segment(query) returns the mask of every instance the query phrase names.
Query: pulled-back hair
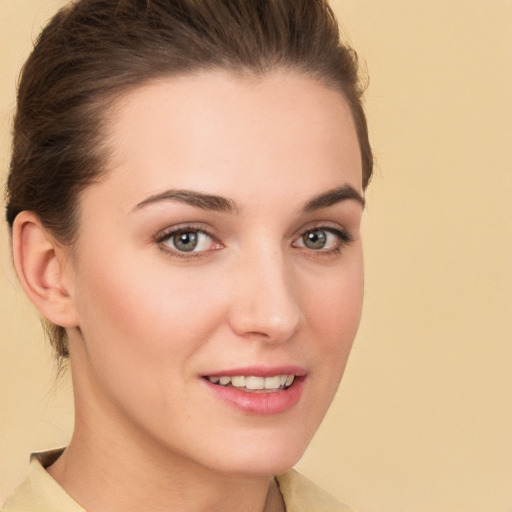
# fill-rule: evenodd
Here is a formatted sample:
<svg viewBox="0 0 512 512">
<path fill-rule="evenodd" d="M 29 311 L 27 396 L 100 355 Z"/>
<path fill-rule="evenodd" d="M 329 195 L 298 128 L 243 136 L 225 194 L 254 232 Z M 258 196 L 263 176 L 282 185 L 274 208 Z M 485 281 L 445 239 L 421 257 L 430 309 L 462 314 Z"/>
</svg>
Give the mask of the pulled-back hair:
<svg viewBox="0 0 512 512">
<path fill-rule="evenodd" d="M 78 201 L 80 192 L 104 173 L 108 148 L 105 147 L 103 125 L 107 120 L 109 109 L 122 94 L 152 79 L 214 69 L 222 69 L 238 73 L 264 74 L 275 69 L 290 69 L 309 76 L 342 93 L 350 106 L 360 145 L 364 189 L 371 178 L 373 160 L 362 102 L 362 89 L 359 79 L 356 53 L 341 41 L 336 19 L 326 0 L 77 0 L 59 11 L 41 33 L 23 69 L 19 85 L 14 125 L 13 151 L 7 185 L 7 220 L 11 229 L 16 215 L 23 210 L 33 211 L 58 242 L 69 245 L 75 241 L 78 227 Z M 67 337 L 64 328 L 47 323 L 50 339 L 59 357 L 68 357 Z"/>
</svg>

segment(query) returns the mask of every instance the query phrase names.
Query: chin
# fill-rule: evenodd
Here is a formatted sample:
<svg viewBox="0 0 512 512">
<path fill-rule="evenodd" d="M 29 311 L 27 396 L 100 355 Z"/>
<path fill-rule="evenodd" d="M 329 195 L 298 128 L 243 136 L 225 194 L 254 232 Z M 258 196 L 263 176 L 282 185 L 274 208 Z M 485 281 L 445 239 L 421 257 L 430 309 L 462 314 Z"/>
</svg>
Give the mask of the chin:
<svg viewBox="0 0 512 512">
<path fill-rule="evenodd" d="M 301 458 L 310 442 L 312 435 L 306 436 L 290 435 L 288 430 L 283 434 L 277 435 L 270 439 L 263 439 L 259 436 L 251 443 L 232 443 L 228 451 L 211 462 L 220 472 L 235 474 L 242 476 L 272 476 L 284 473 L 295 465 Z"/>
</svg>

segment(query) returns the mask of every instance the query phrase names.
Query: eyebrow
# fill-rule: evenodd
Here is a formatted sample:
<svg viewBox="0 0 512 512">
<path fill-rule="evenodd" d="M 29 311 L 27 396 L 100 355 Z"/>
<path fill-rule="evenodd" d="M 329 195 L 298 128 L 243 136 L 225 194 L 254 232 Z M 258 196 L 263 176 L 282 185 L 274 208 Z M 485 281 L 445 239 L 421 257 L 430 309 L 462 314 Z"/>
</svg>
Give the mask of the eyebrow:
<svg viewBox="0 0 512 512">
<path fill-rule="evenodd" d="M 239 213 L 240 209 L 234 201 L 230 199 L 221 196 L 206 194 L 194 191 L 182 190 L 168 190 L 161 193 L 150 196 L 135 206 L 135 211 L 149 205 L 163 201 L 174 201 L 190 205 L 201 209 L 226 213 Z"/>
<path fill-rule="evenodd" d="M 175 201 L 205 210 L 235 214 L 239 214 L 241 209 L 234 200 L 221 196 L 201 193 L 196 191 L 184 190 L 172 190 L 172 189 L 151 196 L 136 205 L 134 210 L 139 210 L 147 206 L 164 201 Z M 364 209 L 365 203 L 365 199 L 357 190 L 350 185 L 344 184 L 343 186 L 335 188 L 312 198 L 301 209 L 301 213 L 310 213 L 313 211 L 333 206 L 343 201 L 350 200 L 356 200 Z"/>
<path fill-rule="evenodd" d="M 303 213 L 309 213 L 313 211 L 333 206 L 343 201 L 350 200 L 354 200 L 360 204 L 364 209 L 365 205 L 365 198 L 354 188 L 348 184 L 344 184 L 343 186 L 330 190 L 315 197 L 306 203 L 302 210 Z"/>
</svg>

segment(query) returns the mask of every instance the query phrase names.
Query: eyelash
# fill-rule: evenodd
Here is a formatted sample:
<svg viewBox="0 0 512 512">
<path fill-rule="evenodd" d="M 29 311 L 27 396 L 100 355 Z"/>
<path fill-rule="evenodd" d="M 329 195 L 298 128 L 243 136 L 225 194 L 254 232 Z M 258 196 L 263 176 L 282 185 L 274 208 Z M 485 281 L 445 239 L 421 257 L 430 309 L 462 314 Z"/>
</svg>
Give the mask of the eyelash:
<svg viewBox="0 0 512 512">
<path fill-rule="evenodd" d="M 349 245 L 353 242 L 354 238 L 351 233 L 344 229 L 339 229 L 331 226 L 319 225 L 307 229 L 300 234 L 300 236 L 295 239 L 294 244 L 296 240 L 300 240 L 304 243 L 304 237 L 309 234 L 317 232 L 325 232 L 337 236 L 337 242 L 336 246 L 330 249 L 311 249 L 305 246 L 294 246 L 300 249 L 305 249 L 311 256 L 323 257 L 336 256 L 340 254 L 341 250 Z"/>
<path fill-rule="evenodd" d="M 170 255 L 185 260 L 185 261 L 203 257 L 208 253 L 222 248 L 222 244 L 208 230 L 203 227 L 193 226 L 183 226 L 176 228 L 170 228 L 159 233 L 154 238 L 155 242 L 160 246 L 161 250 Z M 305 250 L 313 256 L 323 257 L 335 256 L 339 254 L 343 248 L 349 245 L 353 240 L 351 233 L 344 229 L 339 229 L 331 226 L 317 225 L 302 231 L 300 235 L 293 240 L 292 246 L 300 250 Z M 212 243 L 216 243 L 220 246 L 214 249 L 202 251 L 193 251 L 188 252 L 170 248 L 164 243 L 178 235 L 192 233 L 205 235 L 211 239 Z M 336 236 L 338 240 L 336 246 L 330 249 L 312 249 L 305 246 L 301 246 L 295 245 L 298 240 L 304 241 L 305 236 L 315 232 L 325 232 Z"/>
<path fill-rule="evenodd" d="M 165 242 L 179 235 L 191 233 L 200 234 L 208 236 L 212 240 L 212 244 L 216 242 L 220 247 L 222 245 L 208 230 L 203 227 L 193 226 L 183 226 L 176 228 L 170 228 L 159 233 L 155 237 L 155 241 L 165 253 L 169 254 L 174 257 L 180 258 L 185 260 L 189 260 L 202 257 L 209 251 L 194 251 L 186 252 L 173 249 L 165 244 Z"/>
</svg>

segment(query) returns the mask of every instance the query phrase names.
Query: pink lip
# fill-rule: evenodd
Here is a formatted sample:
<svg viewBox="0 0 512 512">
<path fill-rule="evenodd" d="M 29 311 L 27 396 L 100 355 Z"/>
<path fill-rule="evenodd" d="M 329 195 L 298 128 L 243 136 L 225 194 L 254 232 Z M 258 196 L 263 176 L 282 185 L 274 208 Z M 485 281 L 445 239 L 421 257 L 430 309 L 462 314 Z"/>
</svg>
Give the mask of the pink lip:
<svg viewBox="0 0 512 512">
<path fill-rule="evenodd" d="M 274 392 L 249 392 L 233 387 L 227 387 L 212 383 L 206 378 L 202 379 L 204 383 L 213 394 L 218 398 L 239 410 L 249 414 L 262 415 L 274 415 L 283 413 L 289 410 L 299 402 L 304 388 L 306 371 L 302 368 L 287 366 L 288 367 L 270 368 L 258 367 L 233 369 L 209 374 L 209 376 L 223 376 L 250 375 L 262 377 L 280 375 L 295 375 L 295 379 L 291 386 L 287 389 Z"/>
</svg>

